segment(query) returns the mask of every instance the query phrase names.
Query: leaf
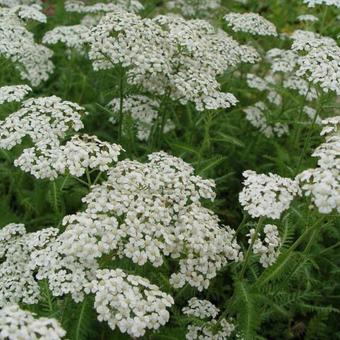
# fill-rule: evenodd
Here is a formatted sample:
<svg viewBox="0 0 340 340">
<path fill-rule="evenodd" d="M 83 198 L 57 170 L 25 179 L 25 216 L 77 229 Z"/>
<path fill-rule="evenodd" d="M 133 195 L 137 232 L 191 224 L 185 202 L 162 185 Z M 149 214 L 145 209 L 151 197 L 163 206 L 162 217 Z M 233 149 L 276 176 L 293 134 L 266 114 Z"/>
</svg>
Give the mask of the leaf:
<svg viewBox="0 0 340 340">
<path fill-rule="evenodd" d="M 213 138 L 214 141 L 223 142 L 231 144 L 244 148 L 245 146 L 245 145 L 242 141 L 235 137 L 228 135 L 225 134 L 221 132 L 218 132 L 217 135 L 220 138 Z"/>
</svg>

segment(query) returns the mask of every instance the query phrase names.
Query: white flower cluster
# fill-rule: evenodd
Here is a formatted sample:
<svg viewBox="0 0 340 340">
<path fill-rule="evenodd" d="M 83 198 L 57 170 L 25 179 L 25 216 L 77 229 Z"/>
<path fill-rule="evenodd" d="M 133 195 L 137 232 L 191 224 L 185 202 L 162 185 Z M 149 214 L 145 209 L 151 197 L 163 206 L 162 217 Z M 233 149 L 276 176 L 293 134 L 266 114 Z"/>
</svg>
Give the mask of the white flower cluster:
<svg viewBox="0 0 340 340">
<path fill-rule="evenodd" d="M 0 310 L 0 339 L 15 340 L 21 339 L 40 340 L 60 340 L 67 334 L 61 327 L 57 320 L 48 318 L 35 318 L 35 314 L 22 310 L 18 305 L 14 304 L 15 305 L 9 305 Z"/>
<path fill-rule="evenodd" d="M 115 216 L 121 221 L 115 233 L 115 239 L 117 243 L 116 252 L 120 257 L 124 256 L 131 259 L 135 264 L 144 265 L 147 261 L 156 267 L 162 265 L 165 255 L 179 260 L 179 270 L 171 275 L 170 282 L 176 288 L 182 287 L 186 282 L 200 290 L 208 287 L 210 281 L 229 260 L 238 260 L 242 258 L 239 245 L 234 239 L 234 231 L 228 227 L 220 228 L 218 218 L 209 210 L 203 207 L 200 202 L 201 198 L 214 199 L 213 182 L 194 175 L 193 168 L 178 158 L 160 152 L 149 155 L 149 163 L 144 164 L 128 160 L 119 162 L 108 174 L 108 180 L 100 185 L 93 186 L 92 191 L 82 200 L 88 205 L 84 213 L 93 216 L 100 216 L 104 214 Z"/>
<path fill-rule="evenodd" d="M 206 321 L 203 326 L 188 325 L 188 331 L 186 335 L 186 340 L 223 340 L 227 339 L 231 336 L 235 329 L 235 327 L 231 320 L 222 319 L 218 320 L 216 318 L 220 310 L 209 301 L 205 300 L 200 300 L 196 298 L 193 298 L 188 301 L 188 306 L 183 308 L 182 311 L 185 315 L 193 316 L 199 319 Z M 210 319 L 208 322 L 206 319 Z"/>
<path fill-rule="evenodd" d="M 224 16 L 224 19 L 228 22 L 228 26 L 232 28 L 233 31 L 238 32 L 244 32 L 249 33 L 253 35 L 271 36 L 277 36 L 277 31 L 275 25 L 260 15 L 256 13 L 240 13 L 232 12 Z"/>
<path fill-rule="evenodd" d="M 123 110 L 124 114 L 129 113 L 134 121 L 136 126 L 137 132 L 137 138 L 142 141 L 148 140 L 149 136 L 158 116 L 158 110 L 160 105 L 157 100 L 153 100 L 148 97 L 140 95 L 132 95 L 127 97 L 123 101 Z M 118 113 L 120 109 L 120 98 L 115 98 L 107 105 L 113 112 Z M 165 124 L 164 129 L 164 134 L 170 131 L 175 127 L 172 121 L 168 119 Z M 116 123 L 116 119 L 114 117 L 110 119 L 112 123 Z"/>
<path fill-rule="evenodd" d="M 31 20 L 36 21 L 41 23 L 45 23 L 47 22 L 47 18 L 45 14 L 43 13 L 42 12 L 42 8 L 40 5 L 34 4 L 32 5 L 25 5 L 11 6 L 9 10 L 6 12 L 10 15 L 15 15 L 19 18 L 25 20 Z"/>
<path fill-rule="evenodd" d="M 100 140 L 95 136 L 90 136 L 85 134 L 80 136 L 79 135 L 73 136 L 71 140 L 61 147 L 62 155 L 60 162 L 59 167 L 68 170 L 70 174 L 76 177 L 81 177 L 85 172 L 86 168 L 94 169 L 98 169 L 103 172 L 109 169 L 113 162 L 117 162 L 119 154 L 122 150 L 122 146 L 115 144 L 111 144 Z"/>
<path fill-rule="evenodd" d="M 122 333 L 127 333 L 133 337 L 139 337 L 144 335 L 147 329 L 155 330 L 168 322 L 170 315 L 167 309 L 174 304 L 173 298 L 169 295 L 159 290 L 157 286 L 152 284 L 146 279 L 139 276 L 132 275 L 128 275 L 119 269 L 113 270 L 103 269 L 105 270 L 98 270 L 96 274 L 96 279 L 89 283 L 86 288 L 86 292 L 95 294 L 95 299 L 94 306 L 98 314 L 98 321 L 107 321 L 111 329 L 119 328 Z"/>
<path fill-rule="evenodd" d="M 95 279 L 96 272 L 99 268 L 98 260 L 105 254 L 108 254 L 117 247 L 120 232 L 118 228 L 118 223 L 115 217 L 110 217 L 106 215 L 94 215 L 83 213 L 79 213 L 75 215 L 64 216 L 63 223 L 66 227 L 65 231 L 43 249 L 37 250 L 33 255 L 37 280 L 47 279 L 50 290 L 54 296 L 62 296 L 66 294 L 71 294 L 72 298 L 77 302 L 82 301 L 84 297 L 84 289 L 88 283 Z"/>
<path fill-rule="evenodd" d="M 260 101 L 251 106 L 247 107 L 242 111 L 246 113 L 246 118 L 250 123 L 250 124 L 259 129 L 261 133 L 263 133 L 266 137 L 270 138 L 276 135 L 276 136 L 280 137 L 288 133 L 288 128 L 287 124 L 279 123 L 270 124 L 266 118 L 266 111 L 269 112 L 269 110 L 265 103 Z"/>
<path fill-rule="evenodd" d="M 301 77 L 304 76 L 311 82 L 315 84 L 319 84 L 324 92 L 333 91 L 338 95 L 340 94 L 340 48 L 332 38 L 322 36 L 314 32 L 298 30 L 293 33 L 292 38 L 293 39 L 292 50 L 298 54 L 299 58 L 297 59 L 298 67 L 296 74 Z"/>
<path fill-rule="evenodd" d="M 22 79 L 27 79 L 33 86 L 37 86 L 48 79 L 54 68 L 51 58 L 53 54 L 48 48 L 42 45 L 35 43 L 33 35 L 23 25 L 23 24 L 13 12 L 12 8 L 8 9 L 0 9 L 0 55 L 14 63 L 15 68 L 19 71 Z"/>
<path fill-rule="evenodd" d="M 102 13 L 114 12 L 118 6 L 126 10 L 133 12 L 137 12 L 141 11 L 144 7 L 138 0 L 117 0 L 106 3 L 99 2 L 92 5 L 88 5 L 82 1 L 76 0 L 70 0 L 65 2 L 65 10 L 68 12 L 84 13 L 89 14 L 89 13 L 93 14 Z"/>
<path fill-rule="evenodd" d="M 188 17 L 194 17 L 196 18 L 200 16 L 210 16 L 211 12 L 217 9 L 221 6 L 221 0 L 171 0 L 166 3 L 167 8 L 170 10 L 179 11 L 183 16 Z"/>
<path fill-rule="evenodd" d="M 293 43 L 290 51 L 276 48 L 269 50 L 266 55 L 268 60 L 271 64 L 272 71 L 288 73 L 293 77 L 287 80 L 285 86 L 291 88 L 297 89 L 301 95 L 309 95 L 316 98 L 315 90 L 311 90 L 313 86 L 319 85 L 324 92 L 334 91 L 336 94 L 340 94 L 340 48 L 332 38 L 322 36 L 316 33 L 308 31 L 298 30 L 292 34 Z M 309 94 L 308 91 L 314 91 L 314 93 Z"/>
<path fill-rule="evenodd" d="M 50 97 L 43 97 L 24 101 L 21 109 L 7 117 L 0 125 L 0 147 L 8 150 L 21 143 L 24 137 L 28 136 L 34 144 L 33 147 L 24 149 L 21 155 L 16 159 L 14 164 L 19 167 L 24 171 L 29 173 L 38 178 L 46 178 L 53 179 L 57 177 L 62 165 L 59 161 L 62 155 L 61 152 L 60 143 L 68 131 L 76 131 L 82 128 L 81 116 L 85 113 L 84 109 L 73 102 L 63 101 L 58 97 L 52 96 Z"/>
<path fill-rule="evenodd" d="M 188 302 L 188 306 L 184 307 L 182 310 L 183 314 L 200 318 L 200 319 L 211 318 L 216 318 L 220 311 L 217 307 L 207 300 L 201 300 L 195 297 L 192 297 Z"/>
<path fill-rule="evenodd" d="M 308 4 L 309 7 L 315 7 L 317 5 L 325 5 L 329 6 L 333 5 L 339 8 L 340 8 L 340 0 L 304 0 L 304 3 Z"/>
<path fill-rule="evenodd" d="M 66 216 L 63 221 L 66 226 L 66 230 L 57 236 L 59 230 L 55 228 L 48 228 L 32 233 L 27 234 L 23 225 L 10 224 L 0 230 L 0 308 L 9 304 L 21 302 L 28 304 L 37 303 L 40 295 L 38 281 L 46 279 L 53 296 L 61 296 L 69 293 L 76 302 L 82 301 L 84 294 L 95 293 L 95 308 L 98 312 L 100 321 L 107 321 L 113 330 L 117 325 L 120 330 L 134 336 L 141 336 L 145 333 L 145 329 L 157 329 L 168 321 L 169 315 L 167 308 L 174 304 L 173 299 L 147 280 L 140 277 L 126 274 L 121 270 L 100 270 L 98 261 L 103 254 L 108 254 L 117 249 L 118 242 L 122 242 L 120 237 L 125 235 L 119 230 L 116 218 L 104 214 L 98 215 L 79 213 L 75 215 Z"/>
<path fill-rule="evenodd" d="M 260 234 L 255 236 L 255 229 L 250 229 L 248 236 L 249 238 L 248 243 L 251 244 L 254 237 L 256 237 L 253 245 L 253 249 L 254 254 L 260 254 L 260 262 L 265 269 L 275 263 L 280 253 L 279 249 L 281 241 L 278 230 L 276 225 L 267 224 L 264 228 L 264 232 L 265 236 L 263 241 L 259 238 Z"/>
<path fill-rule="evenodd" d="M 304 106 L 303 108 L 303 112 L 307 115 L 311 122 L 313 122 L 315 119 L 315 123 L 318 125 L 322 125 L 322 120 L 318 114 L 317 115 L 317 110 L 316 110 L 313 108 L 308 106 Z"/>
<path fill-rule="evenodd" d="M 14 7 L 20 5 L 31 5 L 33 4 L 40 5 L 42 4 L 41 0 L 0 0 L 0 5 L 7 7 Z"/>
<path fill-rule="evenodd" d="M 318 98 L 318 94 L 314 86 L 310 82 L 306 80 L 302 77 L 296 74 L 296 70 L 298 63 L 298 55 L 294 52 L 290 50 L 284 50 L 275 48 L 268 51 L 266 55 L 267 59 L 271 65 L 271 70 L 275 73 L 280 72 L 282 80 L 282 86 L 288 89 L 297 91 L 299 95 L 303 96 L 307 101 L 312 101 Z"/>
<path fill-rule="evenodd" d="M 33 90 L 27 85 L 12 85 L 10 86 L 6 86 L 0 87 L 0 104 L 2 104 L 12 102 L 18 102 L 22 101 L 25 96 Z"/>
<path fill-rule="evenodd" d="M 279 219 L 282 213 L 289 208 L 291 202 L 295 196 L 300 195 L 300 189 L 297 181 L 287 178 L 281 177 L 275 174 L 269 173 L 268 175 L 264 174 L 257 174 L 255 171 L 247 170 L 242 173 L 245 178 L 244 187 L 239 196 L 239 201 L 244 208 L 253 218 L 264 217 L 275 219 Z"/>
<path fill-rule="evenodd" d="M 337 116 L 326 119 L 322 122 L 325 127 L 322 132 L 322 135 L 326 135 L 326 141 L 319 146 L 314 152 L 312 156 L 319 158 L 316 168 L 306 170 L 297 176 L 297 178 L 301 183 L 305 195 L 311 197 L 312 201 L 318 209 L 320 213 L 327 214 L 335 210 L 339 213 L 340 211 L 340 131 L 339 127 L 340 123 L 340 116 Z"/>
<path fill-rule="evenodd" d="M 167 93 L 175 100 L 179 100 L 182 105 L 188 102 L 194 102 L 197 110 L 227 108 L 236 103 L 236 99 L 231 93 L 224 93 L 220 91 L 220 86 L 216 78 L 228 68 L 242 62 L 255 62 L 259 56 L 253 48 L 240 45 L 223 31 L 217 31 L 208 22 L 200 20 L 186 20 L 180 17 L 172 15 L 166 16 L 158 16 L 153 19 L 143 18 L 118 8 L 113 12 L 108 14 L 102 18 L 99 24 L 92 29 L 90 41 L 90 50 L 89 55 L 95 69 L 108 69 L 119 64 L 129 69 L 127 73 L 129 83 L 143 86 L 149 92 L 163 95 Z"/>
<path fill-rule="evenodd" d="M 83 51 L 83 47 L 88 38 L 90 33 L 90 29 L 87 26 L 79 24 L 81 25 L 65 26 L 58 26 L 50 31 L 46 32 L 41 41 L 45 44 L 53 45 L 59 43 L 59 42 L 65 44 L 69 48 L 73 48 L 81 52 Z"/>
<path fill-rule="evenodd" d="M 40 295 L 38 282 L 34 279 L 34 256 L 31 255 L 35 250 L 45 246 L 58 233 L 58 229 L 52 228 L 48 228 L 32 233 L 27 234 L 24 225 L 12 223 L 0 229 L 0 309 L 8 304 L 22 302 L 26 304 L 32 304 L 37 303 Z"/>
<path fill-rule="evenodd" d="M 297 18 L 298 21 L 303 22 L 315 22 L 319 20 L 318 17 L 315 16 L 310 14 L 306 14 L 302 15 L 299 15 Z"/>
<path fill-rule="evenodd" d="M 286 77 L 283 82 L 283 87 L 284 87 L 288 89 L 295 90 L 308 101 L 312 101 L 318 98 L 318 95 L 316 89 L 307 81 L 302 78 L 295 75 L 291 75 L 291 76 Z"/>
</svg>

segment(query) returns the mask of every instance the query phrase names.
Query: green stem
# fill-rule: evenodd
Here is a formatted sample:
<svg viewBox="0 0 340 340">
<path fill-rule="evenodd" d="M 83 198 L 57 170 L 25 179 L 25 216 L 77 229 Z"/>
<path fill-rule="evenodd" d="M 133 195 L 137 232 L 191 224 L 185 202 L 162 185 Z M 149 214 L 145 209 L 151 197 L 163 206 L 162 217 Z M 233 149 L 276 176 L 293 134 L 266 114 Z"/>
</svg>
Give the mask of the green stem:
<svg viewBox="0 0 340 340">
<path fill-rule="evenodd" d="M 322 221 L 324 217 L 322 217 L 313 225 L 309 228 L 306 228 L 306 229 L 303 233 L 292 245 L 287 251 L 283 254 L 284 258 L 280 263 L 280 265 L 273 270 L 270 274 L 270 275 L 264 276 L 267 272 L 268 271 L 264 271 L 259 278 L 257 282 L 259 287 L 265 284 L 273 278 L 289 260 L 291 255 L 296 248 L 302 243 L 309 234 L 312 231 L 317 228 Z M 309 248 L 313 245 L 309 242 L 307 246 Z M 314 238 L 314 233 L 313 235 L 313 240 Z M 265 277 L 264 279 L 263 276 Z"/>
<path fill-rule="evenodd" d="M 244 264 L 242 269 L 240 273 L 240 279 L 242 279 L 243 278 L 250 259 L 251 252 L 254 244 L 258 236 L 258 233 L 262 225 L 264 219 L 262 216 L 259 220 L 255 229 L 255 232 L 252 238 L 246 254 Z"/>
<path fill-rule="evenodd" d="M 310 143 L 310 141 L 315 124 L 318 116 L 319 110 L 316 110 L 315 114 L 314 115 L 312 123 L 309 129 L 307 137 L 305 140 L 304 144 L 303 149 L 300 156 L 297 167 L 297 175 L 300 171 L 303 159 L 308 148 Z"/>
<path fill-rule="evenodd" d="M 120 144 L 121 142 L 122 136 L 122 132 L 124 116 L 123 110 L 124 98 L 124 73 L 123 69 L 121 69 L 119 75 L 119 100 L 120 98 L 119 105 L 119 117 L 118 136 L 118 140 Z"/>
<path fill-rule="evenodd" d="M 91 187 L 92 184 L 90 174 L 88 168 L 87 168 L 85 172 L 86 173 L 87 183 L 88 187 Z"/>
</svg>

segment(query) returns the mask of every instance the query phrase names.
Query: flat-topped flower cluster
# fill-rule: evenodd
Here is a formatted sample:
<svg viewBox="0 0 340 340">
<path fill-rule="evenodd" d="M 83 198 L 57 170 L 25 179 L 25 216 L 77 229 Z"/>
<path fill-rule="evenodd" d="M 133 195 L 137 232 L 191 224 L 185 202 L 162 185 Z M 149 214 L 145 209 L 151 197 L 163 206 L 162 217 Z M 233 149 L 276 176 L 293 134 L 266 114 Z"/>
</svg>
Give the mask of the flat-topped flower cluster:
<svg viewBox="0 0 340 340">
<path fill-rule="evenodd" d="M 118 7 L 115 11 L 104 16 L 92 30 L 89 40 L 90 48 L 89 56 L 95 69 L 108 69 L 117 64 L 129 69 L 127 73 L 128 79 L 132 84 L 141 85 L 149 92 L 159 94 L 169 94 L 173 99 L 178 100 L 183 104 L 193 101 L 197 110 L 227 108 L 235 104 L 237 100 L 232 94 L 221 92 L 219 83 L 215 78 L 227 69 L 236 65 L 241 62 L 248 62 L 252 63 L 258 60 L 258 53 L 252 48 L 238 43 L 221 30 L 217 31 L 208 22 L 201 20 L 187 20 L 175 15 L 158 16 L 152 19 L 142 18 Z"/>
</svg>

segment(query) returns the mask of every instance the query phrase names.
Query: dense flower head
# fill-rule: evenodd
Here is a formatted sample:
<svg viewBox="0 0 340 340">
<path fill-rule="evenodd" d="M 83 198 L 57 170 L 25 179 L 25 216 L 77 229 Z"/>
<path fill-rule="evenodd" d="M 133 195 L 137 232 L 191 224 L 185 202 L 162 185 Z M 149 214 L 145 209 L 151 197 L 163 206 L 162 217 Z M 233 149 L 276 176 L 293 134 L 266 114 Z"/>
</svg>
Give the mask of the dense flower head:
<svg viewBox="0 0 340 340">
<path fill-rule="evenodd" d="M 255 229 L 250 229 L 249 234 L 248 233 L 249 238 L 248 242 L 251 244 L 254 237 L 255 239 L 253 246 L 252 251 L 256 254 L 260 255 L 260 262 L 265 269 L 275 263 L 280 253 L 279 249 L 281 241 L 278 230 L 276 225 L 267 224 L 264 228 L 264 241 L 259 238 L 260 234 L 255 235 Z"/>
<path fill-rule="evenodd" d="M 223 228 L 219 227 L 217 216 L 201 205 L 200 199 L 211 199 L 215 197 L 213 182 L 194 175 L 192 167 L 178 158 L 160 152 L 149 155 L 149 163 L 144 164 L 128 160 L 119 162 L 113 169 L 108 172 L 108 180 L 100 185 L 94 186 L 89 194 L 82 200 L 87 204 L 86 214 L 108 214 L 116 216 L 121 221 L 116 239 L 118 243 L 116 251 L 118 255 L 129 258 L 138 265 L 144 265 L 147 261 L 157 267 L 163 264 L 165 255 L 179 260 L 179 271 L 172 274 L 170 281 L 175 288 L 182 287 L 186 282 L 200 290 L 206 288 L 212 278 L 216 276 L 217 271 L 230 260 L 238 260 L 242 257 L 239 246 L 233 238 L 234 232 L 228 227 Z"/>
<path fill-rule="evenodd" d="M 73 136 L 71 140 L 61 147 L 62 156 L 61 157 L 59 166 L 60 170 L 67 169 L 70 173 L 72 175 L 76 177 L 81 177 L 87 168 L 92 169 L 97 169 L 103 172 L 108 170 L 112 164 L 117 162 L 120 153 L 123 148 L 119 145 L 101 141 L 95 136 L 90 136 L 85 134 L 80 136 L 78 135 Z"/>
<path fill-rule="evenodd" d="M 12 102 L 18 102 L 22 101 L 25 96 L 30 92 L 33 90 L 27 85 L 9 85 L 11 86 L 6 86 L 0 87 L 0 104 L 2 104 Z"/>
<path fill-rule="evenodd" d="M 113 12 L 118 6 L 126 10 L 133 12 L 139 12 L 144 8 L 142 4 L 137 0 L 117 0 L 106 3 L 98 2 L 92 5 L 87 5 L 85 2 L 77 0 L 69 0 L 65 2 L 65 9 L 67 12 L 86 13 L 92 13 L 90 14 Z"/>
<path fill-rule="evenodd" d="M 52 228 L 48 228 L 32 233 L 27 233 L 23 224 L 16 224 L 12 223 L 0 229 L 0 308 L 8 304 L 22 302 L 26 304 L 32 304 L 37 303 L 40 295 L 39 286 L 34 276 L 32 252 L 36 249 L 43 247 L 58 233 L 58 229 Z"/>
<path fill-rule="evenodd" d="M 340 116 L 331 117 L 322 121 L 324 128 L 321 134 L 326 137 L 326 141 L 316 148 L 312 156 L 317 157 L 318 159 L 317 166 L 312 169 L 308 169 L 299 174 L 297 178 L 300 182 L 305 195 L 310 196 L 313 203 L 318 209 L 320 213 L 327 214 L 335 210 L 340 213 L 340 140 L 340 136 L 338 128 L 340 124 Z"/>
<path fill-rule="evenodd" d="M 219 311 L 219 309 L 208 300 L 202 300 L 195 297 L 192 297 L 188 302 L 188 306 L 184 307 L 182 310 L 183 314 L 196 317 L 201 319 L 210 318 L 214 318 L 218 315 Z"/>
<path fill-rule="evenodd" d="M 36 276 L 38 280 L 46 279 L 49 285 L 49 288 L 54 296 L 62 296 L 70 293 L 74 301 L 78 302 L 83 300 L 84 296 L 84 290 L 87 284 L 95 278 L 96 272 L 99 268 L 98 260 L 103 254 L 107 254 L 117 247 L 117 240 L 115 240 L 115 235 L 119 235 L 116 218 L 103 215 L 94 216 L 86 213 L 79 213 L 75 215 L 64 216 L 63 223 L 66 228 L 54 241 L 49 243 L 45 248 L 35 251 L 32 255 L 36 272 Z"/>
<path fill-rule="evenodd" d="M 270 138 L 274 136 L 280 137 L 288 133 L 288 128 L 287 124 L 282 123 L 278 123 L 272 124 L 267 121 L 266 117 L 266 113 L 269 109 L 264 102 L 260 101 L 251 106 L 247 107 L 242 110 L 246 113 L 246 118 L 254 127 L 259 129 L 261 133 L 263 133 L 266 137 Z"/>
<path fill-rule="evenodd" d="M 298 92 L 306 92 L 306 89 L 319 85 L 324 92 L 334 91 L 338 95 L 340 92 L 340 49 L 335 40 L 329 37 L 325 37 L 310 31 L 297 30 L 290 37 L 293 41 L 291 50 L 284 50 L 276 48 L 269 50 L 266 55 L 267 59 L 271 64 L 271 68 L 273 72 L 280 72 L 289 73 L 293 78 L 289 82 L 296 88 L 302 87 L 303 89 Z M 298 79 L 309 81 L 306 85 Z"/>
<path fill-rule="evenodd" d="M 0 5 L 8 7 L 14 7 L 20 5 L 30 5 L 34 4 L 37 5 L 41 5 L 42 3 L 42 1 L 40 0 L 0 0 Z"/>
<path fill-rule="evenodd" d="M 21 109 L 9 115 L 5 120 L 1 122 L 0 133 L 0 147 L 8 150 L 21 143 L 27 135 L 35 146 L 23 150 L 22 154 L 16 159 L 14 164 L 22 169 L 23 171 L 28 172 L 38 178 L 55 178 L 58 174 L 58 160 L 61 156 L 60 143 L 68 131 L 77 131 L 83 127 L 81 120 L 82 115 L 86 113 L 83 107 L 68 101 L 63 101 L 58 97 L 53 96 L 49 97 L 33 98 L 23 102 Z"/>
<path fill-rule="evenodd" d="M 339 8 L 340 8 L 340 0 L 304 0 L 304 3 L 308 4 L 309 7 L 315 7 L 317 5 L 322 5 L 331 6 L 333 5 Z"/>
<path fill-rule="evenodd" d="M 130 114 L 135 123 L 137 131 L 137 138 L 142 141 L 148 140 L 152 129 L 157 119 L 158 115 L 158 111 L 160 104 L 158 100 L 154 100 L 146 96 L 138 95 L 132 95 L 124 98 L 122 105 L 122 109 L 124 114 Z M 120 98 L 115 98 L 109 102 L 108 106 L 113 112 L 118 113 L 120 110 L 121 101 Z M 170 131 L 175 127 L 172 121 L 168 119 L 165 123 L 164 130 L 164 134 Z M 113 117 L 109 120 L 113 123 L 116 123 L 116 119 Z"/>
<path fill-rule="evenodd" d="M 221 0 L 171 0 L 166 3 L 166 5 L 169 10 L 178 11 L 185 17 L 211 16 L 211 12 L 217 9 L 221 6 Z"/>
<path fill-rule="evenodd" d="M 46 32 L 42 40 L 43 44 L 53 45 L 59 43 L 59 42 L 65 44 L 69 48 L 73 48 L 81 52 L 85 43 L 88 38 L 90 33 L 90 29 L 87 26 L 79 24 L 81 25 L 63 26 L 58 26 L 54 28 L 50 31 Z"/>
<path fill-rule="evenodd" d="M 45 23 L 47 22 L 47 18 L 45 14 L 43 13 L 42 12 L 42 8 L 40 5 L 35 4 L 31 5 L 23 5 L 11 6 L 9 10 L 6 12 L 10 15 L 15 15 L 19 18 L 23 20 L 31 20 L 36 21 L 41 23 Z"/>
<path fill-rule="evenodd" d="M 298 69 L 295 73 L 299 76 L 304 76 L 311 82 L 315 84 L 319 84 L 324 92 L 333 91 L 339 95 L 340 93 L 340 48 L 337 44 L 336 41 L 329 37 L 324 37 L 316 33 L 307 31 L 303 31 L 297 30 L 292 36 L 293 41 L 292 50 L 299 53 L 298 64 Z"/>
<path fill-rule="evenodd" d="M 98 270 L 96 274 L 96 278 L 88 284 L 85 291 L 95 294 L 95 298 L 94 307 L 98 314 L 98 321 L 107 321 L 111 329 L 118 327 L 120 331 L 134 337 L 139 337 L 144 335 L 147 329 L 157 329 L 168 322 L 170 315 L 167 309 L 174 304 L 173 298 L 169 295 L 161 291 L 156 285 L 152 284 L 146 279 L 139 276 L 129 275 L 119 269 L 113 270 L 103 269 L 105 270 Z"/>
<path fill-rule="evenodd" d="M 57 320 L 50 318 L 43 318 L 45 317 L 38 318 L 31 312 L 22 310 L 17 304 L 12 304 L 0 309 L 0 338 L 3 339 L 13 340 L 20 339 L 29 339 L 34 340 L 38 339 L 43 340 L 61 340 L 66 334 L 66 333 Z"/>
<path fill-rule="evenodd" d="M 48 79 L 54 68 L 51 58 L 53 54 L 53 52 L 43 45 L 37 44 L 34 40 L 33 34 L 26 29 L 20 19 L 15 14 L 12 8 L 8 9 L 0 9 L 0 38 L 1 42 L 0 49 L 0 55 L 11 61 L 19 72 L 22 79 L 28 80 L 33 86 L 37 86 Z"/>
<path fill-rule="evenodd" d="M 229 13 L 223 17 L 228 23 L 232 30 L 236 32 L 244 32 L 256 35 L 268 36 L 267 35 L 277 36 L 276 26 L 263 17 L 256 13 Z"/>
<path fill-rule="evenodd" d="M 194 297 L 188 301 L 188 305 L 182 309 L 183 314 L 205 321 L 203 325 L 197 326 L 199 325 L 189 324 L 187 328 L 188 330 L 186 337 L 187 340 L 224 340 L 229 338 L 235 330 L 235 326 L 231 320 L 227 320 L 224 318 L 217 320 L 216 318 L 219 313 L 219 309 L 215 306 L 208 300 L 201 300 Z"/>
<path fill-rule="evenodd" d="M 245 176 L 244 187 L 239 196 L 239 201 L 244 208 L 253 218 L 264 217 L 275 219 L 279 219 L 282 213 L 289 208 L 290 204 L 294 197 L 300 194 L 300 190 L 297 181 L 287 178 L 281 177 L 275 174 L 269 173 L 268 175 L 264 174 L 258 174 L 254 171 L 248 170 L 243 172 L 244 178 Z"/>
<path fill-rule="evenodd" d="M 197 110 L 227 108 L 235 104 L 237 100 L 231 93 L 222 93 L 216 77 L 221 74 L 228 68 L 242 62 L 255 62 L 259 56 L 253 48 L 240 45 L 223 31 L 217 31 L 208 22 L 201 20 L 186 20 L 176 15 L 158 16 L 153 19 L 143 18 L 118 8 L 113 12 L 108 14 L 102 18 L 99 24 L 92 29 L 91 36 L 89 40 L 90 48 L 89 56 L 95 69 L 107 69 L 119 64 L 129 69 L 127 73 L 129 82 L 137 85 L 141 85 L 150 92 L 163 95 L 169 93 L 172 99 L 178 100 L 183 104 L 194 102 Z"/>
</svg>

